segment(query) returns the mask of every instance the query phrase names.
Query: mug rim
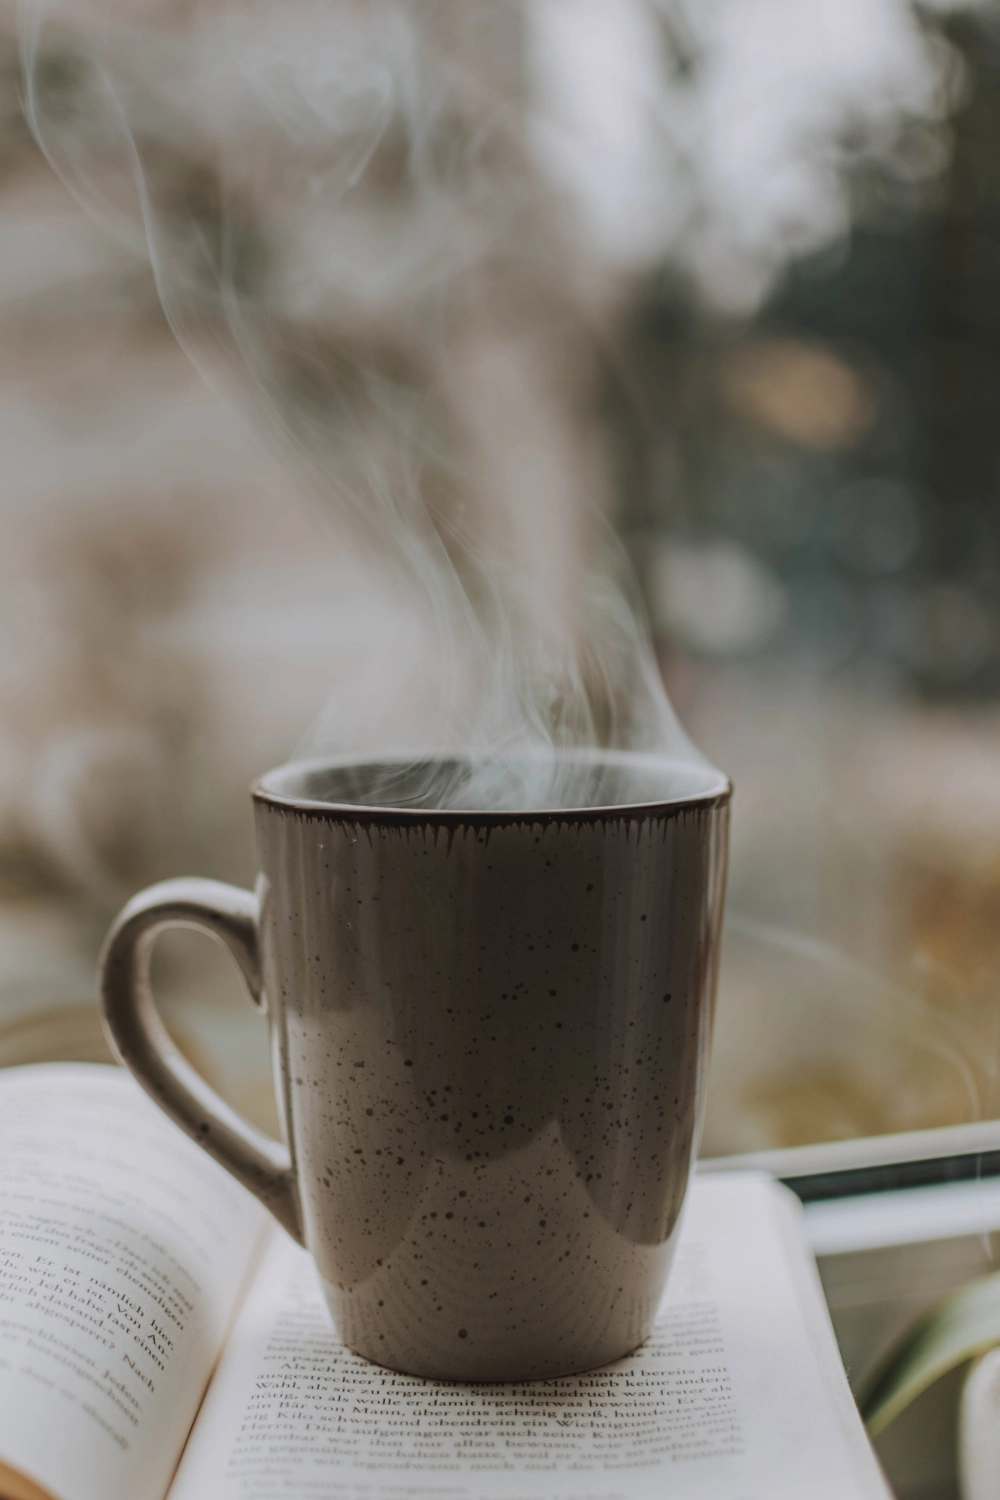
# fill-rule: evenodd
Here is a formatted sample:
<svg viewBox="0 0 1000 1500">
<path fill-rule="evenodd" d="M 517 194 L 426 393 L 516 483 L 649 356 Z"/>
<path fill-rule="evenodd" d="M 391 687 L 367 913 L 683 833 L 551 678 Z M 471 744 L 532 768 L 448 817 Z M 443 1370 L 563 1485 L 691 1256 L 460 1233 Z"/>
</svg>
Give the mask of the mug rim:
<svg viewBox="0 0 1000 1500">
<path fill-rule="evenodd" d="M 311 817 L 324 817 L 339 821 L 415 824 L 484 825 L 642 818 L 681 812 L 687 809 L 726 805 L 732 795 L 731 779 L 709 763 L 652 752 L 576 749 L 559 754 L 584 763 L 599 762 L 652 769 L 696 769 L 705 775 L 705 789 L 670 798 L 582 806 L 505 809 L 473 809 L 406 806 L 324 800 L 309 797 L 280 786 L 281 780 L 320 769 L 331 770 L 374 764 L 405 766 L 428 760 L 473 758 L 460 752 L 439 750 L 360 752 L 290 761 L 259 776 L 249 789 L 254 803 Z"/>
</svg>

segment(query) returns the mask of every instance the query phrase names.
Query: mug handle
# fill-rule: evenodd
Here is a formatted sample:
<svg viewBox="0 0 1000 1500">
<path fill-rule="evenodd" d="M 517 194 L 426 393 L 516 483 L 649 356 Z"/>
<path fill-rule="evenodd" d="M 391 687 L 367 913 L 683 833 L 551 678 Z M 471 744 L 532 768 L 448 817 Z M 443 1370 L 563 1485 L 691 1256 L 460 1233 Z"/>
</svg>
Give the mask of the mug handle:
<svg viewBox="0 0 1000 1500">
<path fill-rule="evenodd" d="M 232 1110 L 192 1067 L 171 1040 L 155 1006 L 150 984 L 150 961 L 156 936 L 167 927 L 184 926 L 201 930 L 220 940 L 235 960 L 252 1004 L 266 1011 L 260 968 L 257 924 L 259 904 L 252 892 L 213 880 L 184 877 L 155 884 L 132 898 L 112 924 L 101 954 L 100 973 L 104 1026 L 114 1052 L 166 1115 L 258 1198 L 297 1242 L 304 1243 L 297 1185 L 289 1148 L 253 1126 Z"/>
</svg>

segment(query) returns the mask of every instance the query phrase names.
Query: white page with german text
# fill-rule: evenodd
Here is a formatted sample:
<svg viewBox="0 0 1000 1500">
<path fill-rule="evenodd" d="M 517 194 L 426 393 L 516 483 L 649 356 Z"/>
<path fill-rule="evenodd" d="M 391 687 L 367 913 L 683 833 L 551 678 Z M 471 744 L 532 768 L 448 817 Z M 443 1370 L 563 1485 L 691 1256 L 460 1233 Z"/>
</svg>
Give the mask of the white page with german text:
<svg viewBox="0 0 1000 1500">
<path fill-rule="evenodd" d="M 163 1500 L 268 1219 L 257 1203 L 159 1112 L 124 1071 L 103 1065 L 49 1064 L 12 1070 L 0 1076 L 0 1461 L 33 1480 L 60 1500 Z"/>
<path fill-rule="evenodd" d="M 640 1351 L 602 1370 L 575 1377 L 517 1385 L 460 1385 L 395 1375 L 346 1351 L 334 1335 L 310 1259 L 283 1236 L 275 1240 L 244 1306 L 189 1443 L 168 1500 L 287 1500 L 297 1496 L 339 1500 L 653 1500 L 856 1500 L 886 1500 L 888 1494 L 848 1390 L 814 1268 L 790 1214 L 786 1191 L 754 1173 L 697 1180 L 690 1191 L 678 1254 L 654 1334 Z"/>
</svg>

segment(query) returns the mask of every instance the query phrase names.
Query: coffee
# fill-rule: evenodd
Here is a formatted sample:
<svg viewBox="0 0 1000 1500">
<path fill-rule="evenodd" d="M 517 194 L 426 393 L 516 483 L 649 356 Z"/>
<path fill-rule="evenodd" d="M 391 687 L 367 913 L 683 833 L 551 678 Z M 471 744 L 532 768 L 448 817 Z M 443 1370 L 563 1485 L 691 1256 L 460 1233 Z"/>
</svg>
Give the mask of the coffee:
<svg viewBox="0 0 1000 1500">
<path fill-rule="evenodd" d="M 497 1380 L 551 1376 L 608 1362 L 634 1348 L 648 1333 L 672 1255 L 702 1100 L 725 858 L 728 786 L 718 773 L 623 755 L 589 767 L 583 783 L 633 801 L 521 813 L 442 810 L 421 805 L 429 768 L 392 764 L 288 768 L 264 778 L 254 791 L 259 867 L 261 973 L 273 1026 L 298 1230 L 314 1256 L 335 1321 L 346 1344 L 379 1363 L 426 1376 Z M 186 1110 L 153 1091 L 211 1149 L 203 1111 Z M 126 1060 L 145 1077 L 116 1018 L 115 995 L 109 1007 L 113 1034 Z M 396 806 L 382 801 L 395 785 Z"/>
</svg>

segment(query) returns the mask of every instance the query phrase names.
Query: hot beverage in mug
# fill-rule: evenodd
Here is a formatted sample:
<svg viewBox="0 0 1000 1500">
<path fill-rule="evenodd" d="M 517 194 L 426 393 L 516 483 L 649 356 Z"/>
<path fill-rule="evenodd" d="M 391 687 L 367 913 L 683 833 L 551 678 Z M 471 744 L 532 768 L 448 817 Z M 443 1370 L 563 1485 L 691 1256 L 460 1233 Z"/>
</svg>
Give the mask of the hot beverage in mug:
<svg viewBox="0 0 1000 1500">
<path fill-rule="evenodd" d="M 110 932 L 101 964 L 106 1025 L 119 1056 L 165 1112 L 260 1198 L 314 1257 L 334 1321 L 346 1345 L 382 1365 L 423 1376 L 478 1380 L 548 1378 L 608 1363 L 636 1347 L 648 1335 L 669 1268 L 702 1107 L 725 871 L 729 784 L 709 766 L 610 751 L 575 757 L 577 804 L 521 811 L 477 811 L 434 804 L 434 788 L 462 763 L 299 764 L 266 774 L 253 790 L 259 874 L 256 893 L 196 879 L 168 881 L 133 898 Z M 269 1014 L 283 1144 L 261 1135 L 227 1108 L 174 1049 L 156 1013 L 147 978 L 156 931 L 176 923 L 203 927 L 227 943 L 253 999 Z"/>
</svg>

